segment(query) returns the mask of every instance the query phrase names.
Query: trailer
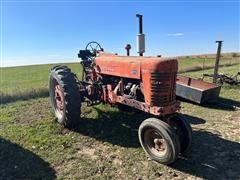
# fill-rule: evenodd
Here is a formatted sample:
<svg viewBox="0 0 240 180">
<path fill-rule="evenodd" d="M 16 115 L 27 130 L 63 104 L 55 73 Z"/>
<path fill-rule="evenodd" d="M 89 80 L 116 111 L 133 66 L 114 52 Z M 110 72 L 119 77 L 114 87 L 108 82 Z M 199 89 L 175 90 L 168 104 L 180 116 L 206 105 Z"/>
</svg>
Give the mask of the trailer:
<svg viewBox="0 0 240 180">
<path fill-rule="evenodd" d="M 181 75 L 179 75 L 177 76 L 176 87 L 176 96 L 199 104 L 203 104 L 209 102 L 215 101 L 218 99 L 220 92 L 221 88 L 222 87 L 213 83 L 206 82 L 202 80 L 197 79 Z"/>
</svg>

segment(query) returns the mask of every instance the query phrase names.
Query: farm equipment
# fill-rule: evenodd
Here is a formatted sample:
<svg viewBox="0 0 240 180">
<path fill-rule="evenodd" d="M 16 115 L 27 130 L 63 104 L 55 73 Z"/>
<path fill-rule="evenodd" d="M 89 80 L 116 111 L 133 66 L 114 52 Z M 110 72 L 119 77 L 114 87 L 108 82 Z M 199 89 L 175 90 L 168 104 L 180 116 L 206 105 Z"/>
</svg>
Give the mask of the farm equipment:
<svg viewBox="0 0 240 180">
<path fill-rule="evenodd" d="M 206 77 L 216 78 L 216 83 L 219 85 L 224 85 L 222 84 L 226 83 L 230 85 L 236 85 L 240 84 L 240 79 L 239 81 L 238 76 L 240 76 L 240 72 L 237 72 L 237 74 L 233 76 L 233 75 L 224 74 L 220 73 L 215 76 L 213 75 L 215 74 L 203 74 L 203 78 Z"/>
<path fill-rule="evenodd" d="M 221 86 L 219 86 L 213 83 L 206 82 L 202 80 L 196 79 L 189 77 L 181 75 L 178 75 L 177 78 L 176 90 L 176 94 L 177 96 L 196 103 L 201 104 L 208 102 L 212 102 L 218 99 L 221 88 Z"/>
<path fill-rule="evenodd" d="M 164 164 L 171 164 L 182 154 L 187 151 L 191 143 L 192 129 L 188 122 L 180 115 L 176 112 L 180 110 L 180 104 L 176 99 L 176 79 L 178 68 L 177 60 L 173 58 L 151 57 L 144 57 L 143 54 L 145 50 L 144 41 L 144 34 L 142 34 L 142 15 L 136 15 L 139 18 L 140 30 L 137 36 L 138 42 L 138 50 L 139 56 L 121 56 L 114 54 L 104 52 L 103 48 L 96 42 L 90 42 L 84 50 L 80 50 L 78 56 L 81 60 L 81 64 L 83 68 L 82 80 L 78 80 L 75 74 L 73 74 L 69 68 L 65 66 L 56 66 L 51 69 L 49 81 L 49 91 L 53 110 L 58 122 L 67 127 L 74 127 L 80 121 L 80 114 L 81 102 L 86 101 L 90 106 L 101 102 L 115 105 L 124 106 L 130 108 L 135 108 L 153 116 L 145 120 L 141 123 L 138 132 L 140 143 L 147 155 L 154 160 Z M 126 49 L 130 50 L 129 45 Z"/>
</svg>

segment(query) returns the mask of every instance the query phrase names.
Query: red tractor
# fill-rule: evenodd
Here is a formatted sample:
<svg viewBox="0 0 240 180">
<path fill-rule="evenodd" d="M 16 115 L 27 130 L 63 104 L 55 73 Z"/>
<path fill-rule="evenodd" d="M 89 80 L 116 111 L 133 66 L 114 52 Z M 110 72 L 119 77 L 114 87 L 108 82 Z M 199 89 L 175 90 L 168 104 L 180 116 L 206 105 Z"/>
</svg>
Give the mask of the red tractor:
<svg viewBox="0 0 240 180">
<path fill-rule="evenodd" d="M 169 164 L 174 162 L 180 154 L 186 152 L 189 147 L 191 142 L 192 130 L 188 122 L 182 116 L 178 116 L 176 112 L 180 110 L 180 104 L 176 99 L 175 88 L 176 90 L 176 77 L 178 69 L 177 60 L 172 58 L 152 57 L 143 57 L 144 47 L 144 34 L 142 34 L 142 16 L 138 15 L 140 23 L 140 32 L 137 36 L 139 42 L 138 49 L 139 56 L 121 56 L 109 53 L 105 53 L 102 47 L 97 42 L 91 42 L 86 46 L 85 50 L 80 50 L 78 56 L 81 60 L 81 64 L 83 68 L 83 72 L 82 81 L 78 80 L 75 74 L 66 66 L 56 66 L 51 69 L 49 81 L 49 91 L 53 110 L 58 122 L 66 127 L 73 127 L 76 123 L 80 122 L 81 103 L 86 100 L 90 106 L 100 102 L 107 103 L 111 105 L 118 105 L 121 107 L 134 108 L 142 111 L 151 114 L 153 118 L 148 118 L 142 122 L 138 130 L 139 140 L 143 149 L 150 158 L 164 164 Z"/>
</svg>

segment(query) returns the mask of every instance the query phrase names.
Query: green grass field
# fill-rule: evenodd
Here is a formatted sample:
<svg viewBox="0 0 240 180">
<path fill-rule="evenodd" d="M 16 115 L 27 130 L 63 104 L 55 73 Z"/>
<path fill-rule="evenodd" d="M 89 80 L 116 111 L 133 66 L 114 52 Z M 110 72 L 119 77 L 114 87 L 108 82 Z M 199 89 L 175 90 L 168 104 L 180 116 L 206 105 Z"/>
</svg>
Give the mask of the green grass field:
<svg viewBox="0 0 240 180">
<path fill-rule="evenodd" d="M 51 68 L 57 64 L 50 64 L 46 65 L 33 65 L 29 66 L 13 67 L 1 68 L 1 76 L 2 74 L 0 86 L 1 88 L 1 92 L 6 93 L 13 94 L 19 91 L 23 92 L 24 91 L 28 91 L 32 89 L 36 89 L 47 88 L 48 84 L 48 79 L 49 73 Z M 72 64 L 63 64 L 71 68 L 79 77 L 81 72 L 81 68 L 80 64 L 74 63 L 70 63 Z"/>
<path fill-rule="evenodd" d="M 178 59 L 179 65 L 179 71 L 186 71 L 191 70 L 189 71 L 196 69 L 196 70 L 200 70 L 202 68 L 206 68 L 206 69 L 211 67 L 212 68 L 213 68 L 215 64 L 215 60 L 213 57 L 212 59 L 206 58 L 180 58 Z M 240 62 L 240 58 L 230 58 L 226 59 L 222 58 L 220 61 L 220 66 L 235 64 L 239 64 Z"/>
<path fill-rule="evenodd" d="M 154 162 L 147 159 L 138 141 L 138 137 L 137 132 L 139 125 L 148 115 L 141 113 L 125 113 L 114 107 L 104 104 L 100 104 L 88 108 L 84 102 L 82 109 L 82 114 L 79 120 L 79 125 L 73 130 L 69 130 L 64 128 L 55 122 L 50 106 L 48 97 L 44 97 L 31 99 L 2 104 L 0 106 L 0 179 L 121 179 L 194 179 L 198 178 L 202 179 L 239 179 L 240 155 L 240 121 L 239 110 L 233 110 L 231 106 L 240 106 L 240 86 L 234 86 L 224 85 L 221 90 L 220 101 L 230 106 L 225 107 L 214 105 L 210 105 L 200 106 L 195 104 L 184 102 L 181 103 L 182 108 L 181 113 L 190 123 L 193 128 L 193 138 L 192 147 L 186 157 L 182 157 L 170 166 L 165 166 Z M 35 66 L 8 68 L 2 69 L 3 77 L 1 83 L 1 91 L 4 93 L 15 93 L 20 89 L 23 91 L 27 91 L 32 88 L 47 88 L 48 74 L 52 65 L 41 65 Z M 240 65 L 220 68 L 220 72 L 235 74 L 240 70 Z M 199 78 L 202 76 L 202 71 L 183 73 L 189 76 Z M 196 65 L 184 61 L 180 62 L 180 69 L 188 68 Z M 78 64 L 70 64 L 69 66 L 80 75 L 80 68 Z M 204 72 L 210 74 L 213 70 L 209 69 Z"/>
</svg>

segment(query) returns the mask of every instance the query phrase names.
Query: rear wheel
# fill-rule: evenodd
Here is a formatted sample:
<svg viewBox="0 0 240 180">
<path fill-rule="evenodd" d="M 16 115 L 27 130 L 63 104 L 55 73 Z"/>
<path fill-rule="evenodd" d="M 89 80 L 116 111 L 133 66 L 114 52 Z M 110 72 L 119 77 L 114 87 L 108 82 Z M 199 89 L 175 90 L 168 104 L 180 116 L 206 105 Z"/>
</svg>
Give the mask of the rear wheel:
<svg viewBox="0 0 240 180">
<path fill-rule="evenodd" d="M 81 98 L 78 85 L 76 76 L 74 75 L 68 67 L 64 66 L 56 66 L 51 69 L 49 80 L 49 91 L 52 108 L 58 122 L 66 127 L 70 128 L 77 124 L 78 121 L 80 116 Z"/>
<path fill-rule="evenodd" d="M 163 164 L 170 164 L 174 162 L 177 158 L 180 150 L 180 146 L 178 138 L 176 135 L 174 130 L 166 123 L 158 119 L 154 118 L 151 118 L 144 120 L 140 126 L 138 132 L 140 142 L 142 147 L 150 159 L 154 160 Z"/>
</svg>

